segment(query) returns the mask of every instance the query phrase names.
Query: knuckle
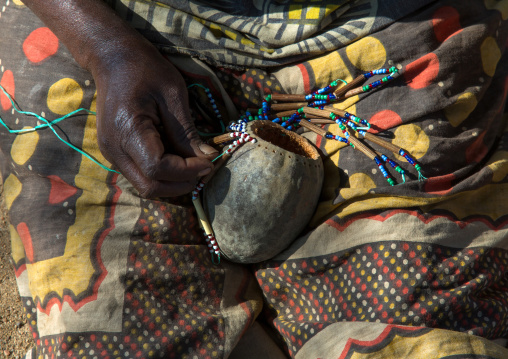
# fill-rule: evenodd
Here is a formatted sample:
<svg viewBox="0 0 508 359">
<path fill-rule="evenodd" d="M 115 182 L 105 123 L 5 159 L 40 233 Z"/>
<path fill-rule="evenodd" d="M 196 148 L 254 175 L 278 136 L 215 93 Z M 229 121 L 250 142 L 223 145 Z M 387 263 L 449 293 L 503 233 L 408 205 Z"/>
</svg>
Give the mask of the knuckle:
<svg viewBox="0 0 508 359">
<path fill-rule="evenodd" d="M 154 159 L 156 160 L 148 161 L 144 161 L 141 165 L 143 173 L 146 177 L 150 179 L 154 179 L 156 176 L 160 163 L 160 159 Z"/>
<path fill-rule="evenodd" d="M 155 197 L 156 191 L 156 187 L 154 183 L 152 181 L 151 183 L 142 185 L 137 188 L 140 195 L 140 197 L 147 199 Z"/>
</svg>

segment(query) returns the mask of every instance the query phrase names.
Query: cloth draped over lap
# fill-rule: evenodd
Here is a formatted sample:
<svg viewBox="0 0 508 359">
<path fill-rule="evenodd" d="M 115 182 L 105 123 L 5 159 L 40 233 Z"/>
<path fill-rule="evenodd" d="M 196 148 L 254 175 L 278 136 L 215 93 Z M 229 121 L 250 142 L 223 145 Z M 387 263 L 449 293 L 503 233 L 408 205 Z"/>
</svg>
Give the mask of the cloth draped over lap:
<svg viewBox="0 0 508 359">
<path fill-rule="evenodd" d="M 213 265 L 189 197 L 143 200 L 123 176 L 108 172 L 57 140 L 49 130 L 13 135 L 0 130 L 1 166 L 5 203 L 9 213 L 13 265 L 35 345 L 26 357 L 127 358 L 169 357 L 208 358 L 357 358 L 458 357 L 507 358 L 508 320 L 508 135 L 504 111 L 508 87 L 507 36 L 508 1 L 499 1 L 309 1 L 162 1 L 108 1 L 115 11 L 160 48 L 181 70 L 189 82 L 209 87 L 227 123 L 248 108 L 259 107 L 264 96 L 271 93 L 309 93 L 339 78 L 347 82 L 372 69 L 396 66 L 401 75 L 378 90 L 357 95 L 335 105 L 370 121 L 373 132 L 409 152 L 420 164 L 426 180 L 420 181 L 414 167 L 398 155 L 371 145 L 399 163 L 406 173 L 405 182 L 389 167 L 398 184 L 390 187 L 374 162 L 350 146 L 309 133 L 303 133 L 321 151 L 326 175 L 319 203 L 308 229 L 276 258 L 248 267 L 226 261 Z M 74 62 L 65 47 L 20 1 L 10 2 L 0 18 L 2 37 L 10 40 L 0 47 L 1 84 L 22 108 L 54 119 L 79 108 L 95 110 L 95 89 L 92 77 Z M 78 115 L 59 123 L 58 128 L 73 144 L 107 165 L 98 149 L 94 115 Z M 192 108 L 202 108 L 209 116 L 195 114 L 202 131 L 214 130 L 213 111 L 202 89 L 194 86 L 189 93 Z M 36 120 L 16 114 L 7 98 L 1 93 L 1 117 L 11 128 L 35 127 Z M 338 133 L 338 125 L 326 125 L 327 131 Z"/>
</svg>

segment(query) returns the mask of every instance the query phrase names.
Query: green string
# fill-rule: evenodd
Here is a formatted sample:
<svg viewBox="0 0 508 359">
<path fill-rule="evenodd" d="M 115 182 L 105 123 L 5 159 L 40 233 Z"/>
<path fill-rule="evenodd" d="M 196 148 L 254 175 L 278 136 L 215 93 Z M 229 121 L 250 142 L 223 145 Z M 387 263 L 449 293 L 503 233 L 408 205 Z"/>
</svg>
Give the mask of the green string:
<svg viewBox="0 0 508 359">
<path fill-rule="evenodd" d="M 82 150 L 62 138 L 56 131 L 53 127 L 53 125 L 74 115 L 82 111 L 92 115 L 96 115 L 96 113 L 87 109 L 81 108 L 71 112 L 65 115 L 50 122 L 45 118 L 33 112 L 28 111 L 24 111 L 18 108 L 16 104 L 8 92 L 0 84 L 0 88 L 9 100 L 14 110 L 18 113 L 28 116 L 36 117 L 38 119 L 44 122 L 44 124 L 41 124 L 34 127 L 15 130 L 10 128 L 3 120 L 0 116 L 0 124 L 4 126 L 8 131 L 10 133 L 15 134 L 19 134 L 36 131 L 45 128 L 50 128 L 57 138 L 65 144 L 98 165 L 105 170 L 119 174 L 120 172 L 114 170 L 107 167 Z"/>
<path fill-rule="evenodd" d="M 226 154 L 226 151 L 225 151 L 211 161 L 212 163 L 219 159 L 221 157 Z"/>
</svg>

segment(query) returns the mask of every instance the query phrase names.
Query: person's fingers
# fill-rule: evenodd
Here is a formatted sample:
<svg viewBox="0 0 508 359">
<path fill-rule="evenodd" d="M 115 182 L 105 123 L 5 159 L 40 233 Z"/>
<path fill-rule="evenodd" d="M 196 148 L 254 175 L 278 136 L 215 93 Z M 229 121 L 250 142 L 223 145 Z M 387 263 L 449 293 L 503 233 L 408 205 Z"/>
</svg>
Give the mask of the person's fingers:
<svg viewBox="0 0 508 359">
<path fill-rule="evenodd" d="M 127 179 L 138 191 L 141 197 L 145 198 L 166 197 L 173 197 L 186 194 L 192 191 L 195 188 L 197 181 L 196 177 L 194 180 L 177 182 L 179 181 L 164 181 L 152 179 L 145 176 L 134 162 L 130 158 L 126 156 L 117 161 L 116 165 L 120 171 Z"/>
<path fill-rule="evenodd" d="M 212 169 L 213 165 L 206 158 L 192 157 L 184 158 L 180 156 L 171 154 L 165 154 L 163 145 L 159 135 L 152 121 L 149 117 L 138 117 L 135 122 L 137 124 L 131 128 L 128 134 L 123 134 L 122 149 L 132 160 L 144 177 L 152 180 L 182 182 L 183 181 L 193 181 L 204 173 Z"/>
<path fill-rule="evenodd" d="M 201 140 L 192 120 L 190 114 L 188 106 L 187 93 L 186 89 L 179 91 L 172 89 L 168 91 L 167 97 L 159 106 L 159 114 L 164 128 L 165 134 L 173 145 L 176 151 L 184 157 L 203 157 L 210 160 L 214 158 L 218 155 L 218 151 Z"/>
</svg>

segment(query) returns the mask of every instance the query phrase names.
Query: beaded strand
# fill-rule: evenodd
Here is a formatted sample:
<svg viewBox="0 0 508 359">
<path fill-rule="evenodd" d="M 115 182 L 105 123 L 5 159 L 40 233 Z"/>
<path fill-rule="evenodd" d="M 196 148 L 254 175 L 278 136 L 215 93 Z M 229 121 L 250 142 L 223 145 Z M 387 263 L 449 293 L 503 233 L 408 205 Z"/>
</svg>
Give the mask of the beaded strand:
<svg viewBox="0 0 508 359">
<path fill-rule="evenodd" d="M 380 86 L 385 83 L 393 79 L 394 79 L 394 75 L 398 73 L 398 69 L 396 67 L 392 67 L 388 69 L 381 69 L 373 70 L 369 72 L 364 74 L 365 79 L 367 79 L 375 75 L 379 75 L 388 73 L 389 72 L 391 73 L 387 76 L 383 77 L 382 79 L 369 84 L 362 87 L 362 91 L 365 92 L 371 91 L 373 89 Z"/>
<path fill-rule="evenodd" d="M 215 144 L 224 144 L 224 150 L 214 161 L 225 155 L 229 155 L 240 146 L 247 142 L 256 143 L 255 139 L 246 132 L 247 123 L 256 120 L 270 120 L 288 130 L 294 130 L 300 126 L 309 128 L 326 139 L 342 142 L 362 152 L 374 161 L 385 178 L 391 186 L 397 184 L 383 164 L 387 163 L 400 175 L 405 184 L 405 171 L 394 161 L 382 153 L 375 152 L 349 133 L 348 128 L 369 140 L 403 157 L 418 172 L 420 181 L 427 179 L 421 174 L 421 166 L 407 152 L 368 132 L 372 126 L 368 121 L 348 112 L 340 110 L 327 106 L 336 101 L 340 101 L 358 94 L 369 92 L 396 78 L 398 71 L 397 67 L 390 67 L 373 70 L 362 74 L 348 84 L 344 80 L 338 79 L 308 95 L 298 95 L 270 94 L 266 96 L 256 114 L 247 111 L 235 122 L 230 123 L 228 127 L 230 140 L 219 136 Z M 200 204 L 199 193 L 205 186 L 205 182 L 201 181 L 192 192 L 192 198 L 197 210 L 201 225 L 205 233 L 205 239 L 214 264 L 220 263 L 220 249 Z M 331 133 L 313 124 L 307 119 L 307 115 L 315 115 L 318 119 L 312 119 L 316 123 L 329 123 L 330 120 L 336 123 L 343 134 L 342 136 Z M 217 118 L 222 121 L 222 117 L 209 89 L 199 85 L 204 89 Z M 382 78 L 367 85 L 359 86 L 363 82 L 377 75 L 387 75 Z M 274 111 L 284 111 L 271 114 L 271 106 L 273 101 L 277 101 Z M 313 109 L 324 113 L 309 112 L 305 109 Z M 337 89 L 340 80 L 346 85 Z"/>
<path fill-rule="evenodd" d="M 386 163 L 389 163 L 391 167 L 395 169 L 401 176 L 403 180 L 403 183 L 405 183 L 405 171 L 394 161 L 385 155 L 384 154 L 380 154 L 381 159 Z"/>
<path fill-rule="evenodd" d="M 402 149 L 400 149 L 399 154 L 401 156 L 405 158 L 408 162 L 411 165 L 415 168 L 419 175 L 419 180 L 421 181 L 427 179 L 427 178 L 422 175 L 421 170 L 421 166 L 406 152 Z"/>
</svg>

